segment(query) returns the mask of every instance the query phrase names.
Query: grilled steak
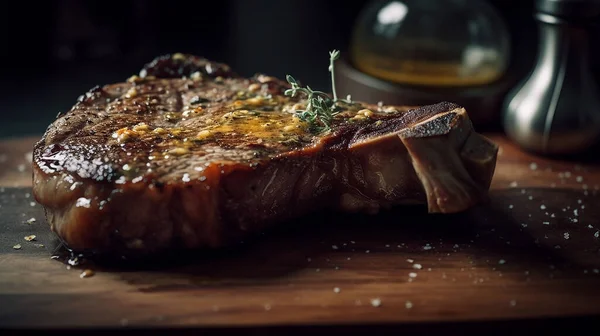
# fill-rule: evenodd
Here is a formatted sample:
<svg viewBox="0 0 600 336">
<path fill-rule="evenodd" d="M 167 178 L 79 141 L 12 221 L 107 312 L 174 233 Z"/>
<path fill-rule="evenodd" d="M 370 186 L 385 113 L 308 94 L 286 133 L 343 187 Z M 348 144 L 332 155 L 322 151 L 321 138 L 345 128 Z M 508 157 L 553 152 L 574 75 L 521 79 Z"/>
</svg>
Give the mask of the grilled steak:
<svg viewBox="0 0 600 336">
<path fill-rule="evenodd" d="M 349 102 L 333 120 L 329 133 L 314 134 L 293 112 L 306 106 L 305 98 L 284 96 L 288 83 L 262 74 L 247 79 L 236 75 L 228 66 L 190 55 L 175 54 L 157 58 L 126 82 L 94 88 L 81 97 L 71 110 L 57 117 L 34 148 L 34 193 L 36 200 L 45 207 L 47 219 L 53 231 L 73 249 L 78 251 L 151 253 L 175 247 L 217 247 L 237 241 L 246 234 L 318 210 L 377 213 L 379 209 L 406 204 L 426 204 L 430 213 L 451 213 L 463 211 L 485 199 L 495 167 L 497 146 L 474 131 L 465 109 L 447 102 L 416 108 L 385 106 Z"/>
</svg>

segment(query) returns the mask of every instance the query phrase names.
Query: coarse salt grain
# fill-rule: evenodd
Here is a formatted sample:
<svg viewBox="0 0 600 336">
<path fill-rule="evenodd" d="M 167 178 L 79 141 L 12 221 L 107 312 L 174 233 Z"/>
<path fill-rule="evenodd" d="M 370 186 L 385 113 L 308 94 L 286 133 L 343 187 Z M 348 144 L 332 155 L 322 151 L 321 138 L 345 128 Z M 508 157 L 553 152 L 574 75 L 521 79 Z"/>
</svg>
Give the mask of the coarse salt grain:
<svg viewBox="0 0 600 336">
<path fill-rule="evenodd" d="M 533 162 L 534 163 L 531 163 L 529 167 L 530 167 L 531 170 L 537 170 L 538 166 L 537 163 Z"/>
<path fill-rule="evenodd" d="M 422 265 L 420 264 L 413 264 L 413 268 L 416 269 L 422 269 Z"/>
<path fill-rule="evenodd" d="M 341 291 L 339 287 L 334 287 L 333 290 L 334 293 L 340 293 L 340 291 Z"/>
<path fill-rule="evenodd" d="M 379 298 L 373 298 L 375 299 L 371 299 L 370 302 L 373 307 L 380 307 L 381 305 L 381 299 Z"/>
<path fill-rule="evenodd" d="M 410 301 L 406 301 L 405 305 L 406 309 L 411 309 L 413 307 L 413 303 Z"/>
<path fill-rule="evenodd" d="M 507 262 L 503 259 L 500 259 L 498 263 L 501 265 L 506 263 Z"/>
<path fill-rule="evenodd" d="M 93 270 L 87 269 L 80 274 L 80 278 L 87 278 L 91 277 L 96 273 Z"/>
<path fill-rule="evenodd" d="M 540 209 L 543 210 L 547 209 L 546 208 L 546 207 L 543 203 L 541 206 L 540 204 Z"/>
</svg>

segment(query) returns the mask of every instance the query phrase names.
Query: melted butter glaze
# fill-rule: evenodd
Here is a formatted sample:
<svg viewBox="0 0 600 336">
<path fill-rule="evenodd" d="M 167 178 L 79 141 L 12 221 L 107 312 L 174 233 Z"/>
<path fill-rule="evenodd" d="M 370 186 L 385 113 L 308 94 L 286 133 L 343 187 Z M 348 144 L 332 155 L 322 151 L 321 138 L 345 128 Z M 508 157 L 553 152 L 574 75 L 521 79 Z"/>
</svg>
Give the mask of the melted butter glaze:
<svg viewBox="0 0 600 336">
<path fill-rule="evenodd" d="M 202 172 L 209 164 L 242 163 L 251 167 L 272 158 L 295 152 L 309 151 L 326 143 L 326 139 L 362 125 L 390 118 L 398 111 L 384 112 L 382 107 L 360 104 L 347 105 L 334 121 L 330 135 L 320 136 L 310 133 L 308 125 L 294 115 L 295 110 L 304 108 L 307 102 L 299 97 L 293 98 L 282 95 L 289 85 L 279 79 L 259 74 L 251 78 L 241 78 L 234 74 L 228 66 L 193 56 L 177 54 L 159 57 L 145 66 L 139 76 L 133 76 L 128 81 L 94 88 L 80 97 L 71 110 L 57 119 L 49 128 L 43 141 L 36 146 L 36 162 L 45 174 L 66 173 L 82 178 L 121 184 L 153 180 L 163 183 L 179 182 L 183 179 L 206 179 Z M 190 176 L 190 165 L 195 168 Z"/>
</svg>

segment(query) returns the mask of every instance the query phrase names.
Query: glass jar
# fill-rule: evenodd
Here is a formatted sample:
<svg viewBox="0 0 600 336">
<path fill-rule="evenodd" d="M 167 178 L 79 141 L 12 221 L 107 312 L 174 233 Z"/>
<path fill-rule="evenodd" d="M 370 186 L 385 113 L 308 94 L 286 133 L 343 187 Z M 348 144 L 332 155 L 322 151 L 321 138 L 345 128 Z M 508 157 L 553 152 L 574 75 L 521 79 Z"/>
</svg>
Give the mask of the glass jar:
<svg viewBox="0 0 600 336">
<path fill-rule="evenodd" d="M 486 0 L 378 0 L 370 3 L 362 12 L 359 17 L 353 33 L 350 51 L 350 60 L 357 69 L 374 77 L 400 84 L 439 87 L 458 87 L 473 86 L 492 83 L 502 76 L 506 70 L 510 58 L 509 33 L 501 17 Z"/>
</svg>

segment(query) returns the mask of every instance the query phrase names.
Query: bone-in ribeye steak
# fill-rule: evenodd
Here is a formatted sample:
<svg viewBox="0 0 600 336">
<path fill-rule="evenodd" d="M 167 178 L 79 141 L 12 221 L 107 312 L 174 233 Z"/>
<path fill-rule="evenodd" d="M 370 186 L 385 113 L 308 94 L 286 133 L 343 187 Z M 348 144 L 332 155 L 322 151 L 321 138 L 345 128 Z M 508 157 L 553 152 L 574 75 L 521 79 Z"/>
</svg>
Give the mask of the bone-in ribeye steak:
<svg viewBox="0 0 600 336">
<path fill-rule="evenodd" d="M 430 213 L 451 213 L 463 211 L 485 199 L 496 164 L 497 146 L 474 131 L 465 109 L 447 102 L 416 108 L 386 106 L 358 103 L 348 104 L 334 119 L 329 133 L 317 135 L 310 132 L 306 123 L 295 116 L 294 111 L 305 107 L 305 98 L 284 96 L 288 83 L 262 74 L 247 79 L 236 75 L 228 66 L 190 55 L 175 54 L 160 57 L 147 64 L 139 74 L 125 82 L 94 88 L 81 97 L 71 110 L 58 116 L 34 148 L 34 196 L 43 205 L 51 228 L 71 248 L 78 251 L 150 253 L 171 248 L 217 247 L 240 240 L 245 234 L 318 210 L 376 213 L 379 209 L 405 204 L 426 204 Z"/>
</svg>

